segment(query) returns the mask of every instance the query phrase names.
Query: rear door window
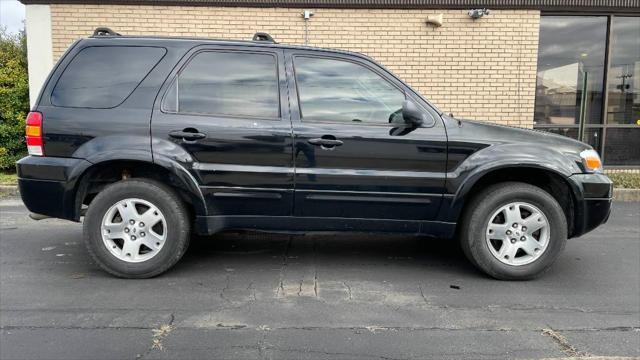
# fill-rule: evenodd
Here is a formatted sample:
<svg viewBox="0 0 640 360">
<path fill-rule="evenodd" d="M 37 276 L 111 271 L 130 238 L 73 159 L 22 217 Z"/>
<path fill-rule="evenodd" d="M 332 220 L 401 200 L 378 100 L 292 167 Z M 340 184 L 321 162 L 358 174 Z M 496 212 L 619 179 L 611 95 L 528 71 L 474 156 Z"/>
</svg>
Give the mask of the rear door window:
<svg viewBox="0 0 640 360">
<path fill-rule="evenodd" d="M 162 107 L 164 111 L 185 114 L 200 114 L 243 117 L 251 117 L 272 119 L 280 117 L 280 109 L 278 85 L 278 70 L 276 56 L 270 53 L 261 53 L 204 51 L 195 55 L 177 76 L 166 95 Z"/>
<path fill-rule="evenodd" d="M 80 51 L 68 65 L 59 79 L 51 95 L 51 103 L 56 106 L 86 108 L 112 108 L 121 104 L 134 90 L 166 53 L 165 48 L 128 46 L 102 46 L 100 47 L 88 47 Z"/>
</svg>

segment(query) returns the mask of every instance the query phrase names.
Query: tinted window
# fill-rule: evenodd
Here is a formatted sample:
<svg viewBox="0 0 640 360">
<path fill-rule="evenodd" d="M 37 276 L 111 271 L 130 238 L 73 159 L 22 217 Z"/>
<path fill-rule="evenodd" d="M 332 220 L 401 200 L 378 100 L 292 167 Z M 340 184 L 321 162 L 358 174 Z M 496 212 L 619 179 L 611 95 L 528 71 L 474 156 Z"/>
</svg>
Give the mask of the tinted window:
<svg viewBox="0 0 640 360">
<path fill-rule="evenodd" d="M 347 61 L 306 57 L 295 57 L 295 72 L 302 116 L 306 120 L 355 122 L 372 123 L 389 123 L 396 115 L 400 114 L 405 97 L 403 92 L 398 89 L 373 71 L 363 66 Z"/>
<path fill-rule="evenodd" d="M 256 54 L 225 52 L 203 52 L 196 55 L 180 73 L 165 98 L 163 109 L 171 112 L 209 114 L 271 118 L 279 117 L 278 84 L 276 58 L 269 54 Z"/>
<path fill-rule="evenodd" d="M 109 108 L 117 106 L 123 102 L 165 54 L 165 49 L 149 47 L 132 47 L 110 46 L 108 47 L 89 47 L 82 50 L 76 55 L 67 67 L 54 88 L 51 99 L 53 105 L 67 107 L 102 108 Z"/>
</svg>

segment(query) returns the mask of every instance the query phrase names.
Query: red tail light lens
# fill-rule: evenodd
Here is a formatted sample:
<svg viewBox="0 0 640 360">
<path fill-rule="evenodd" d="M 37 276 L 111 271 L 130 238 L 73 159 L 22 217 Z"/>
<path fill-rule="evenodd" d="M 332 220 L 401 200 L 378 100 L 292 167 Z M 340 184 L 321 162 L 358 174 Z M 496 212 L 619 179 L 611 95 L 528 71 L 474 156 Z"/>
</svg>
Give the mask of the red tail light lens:
<svg viewBox="0 0 640 360">
<path fill-rule="evenodd" d="M 43 147 L 43 139 L 42 135 L 43 117 L 40 112 L 29 112 L 26 119 L 26 127 L 25 132 L 26 138 L 26 142 L 29 155 L 36 156 L 44 156 Z"/>
</svg>

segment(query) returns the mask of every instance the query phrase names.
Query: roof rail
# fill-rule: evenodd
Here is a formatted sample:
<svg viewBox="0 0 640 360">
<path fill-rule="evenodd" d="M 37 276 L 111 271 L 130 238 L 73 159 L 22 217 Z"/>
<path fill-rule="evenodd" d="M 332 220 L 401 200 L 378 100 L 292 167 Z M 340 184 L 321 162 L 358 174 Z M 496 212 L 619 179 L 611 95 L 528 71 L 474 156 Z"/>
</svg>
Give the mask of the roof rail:
<svg viewBox="0 0 640 360">
<path fill-rule="evenodd" d="M 95 29 L 93 33 L 93 36 L 97 37 L 98 36 L 120 36 L 122 35 L 118 33 L 107 27 L 99 27 Z"/>
<path fill-rule="evenodd" d="M 267 42 L 277 44 L 277 43 L 273 38 L 272 36 L 267 33 L 263 32 L 256 32 L 253 37 L 252 40 L 253 41 Z"/>
</svg>

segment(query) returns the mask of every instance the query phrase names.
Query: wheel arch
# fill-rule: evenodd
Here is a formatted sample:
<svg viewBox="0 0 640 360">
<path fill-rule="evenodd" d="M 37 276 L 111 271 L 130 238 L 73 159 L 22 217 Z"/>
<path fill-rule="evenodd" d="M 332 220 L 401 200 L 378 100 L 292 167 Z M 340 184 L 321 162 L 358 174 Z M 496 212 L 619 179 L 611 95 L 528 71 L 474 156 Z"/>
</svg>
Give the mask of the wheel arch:
<svg viewBox="0 0 640 360">
<path fill-rule="evenodd" d="M 451 200 L 447 217 L 451 219 L 460 219 L 464 213 L 467 204 L 483 189 L 496 183 L 513 181 L 525 183 L 541 188 L 555 198 L 562 208 L 567 220 L 569 238 L 574 233 L 575 217 L 578 195 L 579 190 L 575 188 L 575 184 L 567 179 L 566 175 L 554 169 L 535 164 L 514 164 L 505 165 L 477 171 L 469 175 L 459 187 Z"/>
<path fill-rule="evenodd" d="M 88 205 L 96 194 L 108 185 L 126 178 L 148 178 L 158 180 L 174 189 L 187 204 L 192 214 L 197 216 L 206 215 L 206 207 L 204 199 L 196 180 L 183 166 L 167 159 L 157 162 L 152 162 L 145 159 L 117 158 L 110 158 L 93 164 L 87 168 L 79 175 L 74 194 L 74 217 L 76 221 L 80 218 L 83 204 Z"/>
</svg>

